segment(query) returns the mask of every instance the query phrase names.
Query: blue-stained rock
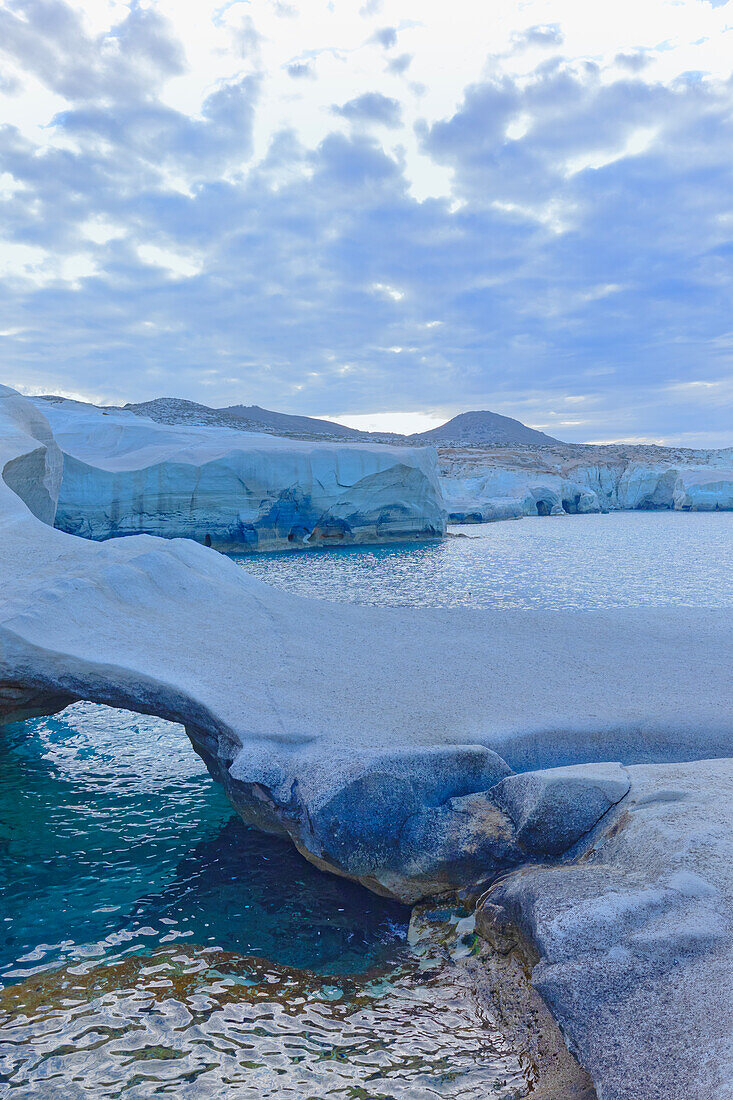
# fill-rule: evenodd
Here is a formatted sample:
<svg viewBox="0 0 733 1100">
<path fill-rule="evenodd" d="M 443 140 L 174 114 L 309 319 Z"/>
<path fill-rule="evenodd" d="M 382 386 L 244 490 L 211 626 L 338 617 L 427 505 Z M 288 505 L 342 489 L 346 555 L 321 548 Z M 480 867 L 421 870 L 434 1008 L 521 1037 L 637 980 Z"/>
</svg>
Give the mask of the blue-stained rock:
<svg viewBox="0 0 733 1100">
<path fill-rule="evenodd" d="M 574 845 L 608 810 L 625 796 L 630 788 L 627 771 L 619 763 L 597 763 L 555 768 L 509 776 L 490 791 L 494 803 L 509 816 L 514 824 L 518 843 L 532 856 L 558 856 Z"/>
</svg>

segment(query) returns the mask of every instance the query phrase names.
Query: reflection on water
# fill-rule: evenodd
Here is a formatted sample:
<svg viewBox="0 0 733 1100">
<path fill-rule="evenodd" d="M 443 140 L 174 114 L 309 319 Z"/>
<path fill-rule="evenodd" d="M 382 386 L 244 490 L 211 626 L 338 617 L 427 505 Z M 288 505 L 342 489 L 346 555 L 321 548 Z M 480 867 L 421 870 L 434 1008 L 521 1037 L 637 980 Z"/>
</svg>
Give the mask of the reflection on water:
<svg viewBox="0 0 733 1100">
<path fill-rule="evenodd" d="M 381 976 L 327 980 L 260 960 L 195 945 L 178 945 L 106 965 L 78 966 L 33 978 L 0 993 L 0 1077 L 18 1097 L 134 1097 L 172 1095 L 177 1097 L 340 1098 L 411 1098 L 512 1098 L 526 1095 L 525 1076 L 475 999 L 460 968 L 442 960 L 411 960 Z"/>
<path fill-rule="evenodd" d="M 181 728 L 161 720 L 80 702 L 57 716 L 0 729 L 0 882 L 3 904 L 0 944 L 0 982 L 18 981 L 40 968 L 63 961 L 149 951 L 159 945 L 185 940 L 330 973 L 349 973 L 374 966 L 404 941 L 409 914 L 406 908 L 377 897 L 355 884 L 322 874 L 301 858 L 290 843 L 246 827 L 234 814 L 220 787 L 212 782 Z"/>
<path fill-rule="evenodd" d="M 91 704 L 75 704 L 60 715 L 0 729 L 0 889 L 2 900 L 0 935 L 0 1095 L 41 1100 L 147 1096 L 340 1098 L 511 1097 L 524 1094 L 519 1066 L 474 998 L 467 976 L 448 960 L 417 957 L 406 942 L 409 911 L 345 880 L 319 873 L 286 842 L 244 827 L 205 771 L 180 726 Z"/>
<path fill-rule="evenodd" d="M 255 555 L 233 555 L 235 561 L 258 578 L 303 596 L 381 606 L 484 607 L 503 609 L 588 609 L 633 606 L 733 607 L 733 590 L 729 581 L 733 566 L 733 512 L 687 513 L 669 511 L 535 518 L 450 528 L 452 532 L 467 536 L 418 544 Z"/>
</svg>

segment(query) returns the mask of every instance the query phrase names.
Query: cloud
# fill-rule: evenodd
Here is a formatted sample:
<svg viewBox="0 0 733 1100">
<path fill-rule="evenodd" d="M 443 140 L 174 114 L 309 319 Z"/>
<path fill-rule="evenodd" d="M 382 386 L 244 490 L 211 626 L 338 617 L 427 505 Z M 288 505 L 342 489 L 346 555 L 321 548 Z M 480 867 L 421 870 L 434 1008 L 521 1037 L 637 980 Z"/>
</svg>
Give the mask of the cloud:
<svg viewBox="0 0 733 1100">
<path fill-rule="evenodd" d="M 249 76 L 232 83 L 223 83 L 204 100 L 199 120 L 152 100 L 134 101 L 124 107 L 84 106 L 60 113 L 55 120 L 57 128 L 93 150 L 101 141 L 115 148 L 120 155 L 136 157 L 144 174 L 159 174 L 160 169 L 176 170 L 183 169 L 196 175 L 198 167 L 209 173 L 216 163 L 222 171 L 227 165 L 241 163 L 251 154 L 254 108 L 259 88 L 259 77 Z"/>
<path fill-rule="evenodd" d="M 536 47 L 550 47 L 562 45 L 564 37 L 558 24 L 534 25 L 523 32 L 513 34 L 513 40 L 515 48 Z"/>
<path fill-rule="evenodd" d="M 638 52 L 620 53 L 616 55 L 615 62 L 618 66 L 623 68 L 630 72 L 635 74 L 647 67 L 650 62 L 650 58 L 645 52 L 637 51 Z"/>
<path fill-rule="evenodd" d="M 405 53 L 390 60 L 385 67 L 385 71 L 400 75 L 404 74 L 407 70 L 412 60 L 412 55 Z"/>
<path fill-rule="evenodd" d="M 231 27 L 231 33 L 237 50 L 241 57 L 258 60 L 263 42 L 263 36 L 258 32 L 250 15 L 244 14 L 239 16 L 239 21 Z"/>
<path fill-rule="evenodd" d="M 394 46 L 397 41 L 397 30 L 393 27 L 386 27 L 375 31 L 370 41 L 380 44 L 383 48 L 388 49 Z"/>
<path fill-rule="evenodd" d="M 390 127 L 397 127 L 401 120 L 401 108 L 398 101 L 376 92 L 364 94 L 341 105 L 332 107 L 332 112 L 352 122 L 375 123 Z"/>
<path fill-rule="evenodd" d="M 730 429 L 730 302 L 733 286 L 730 203 L 733 87 L 709 78 L 656 80 L 612 58 L 593 67 L 561 56 L 519 75 L 492 60 L 486 77 L 469 84 L 452 107 L 413 126 L 416 100 L 404 82 L 392 82 L 401 99 L 362 90 L 331 111 L 333 71 L 353 73 L 370 56 L 369 80 L 378 80 L 386 59 L 354 33 L 361 52 L 353 66 L 324 52 L 317 80 L 292 88 L 286 50 L 275 68 L 293 104 L 319 95 L 317 136 L 295 124 L 269 129 L 268 77 L 228 54 L 227 70 L 185 109 L 165 88 L 170 77 L 186 76 L 184 51 L 157 9 L 134 9 L 110 31 L 92 34 L 70 6 L 25 0 L 4 10 L 2 44 L 24 70 L 65 101 L 41 131 L 0 127 L 0 318 L 6 373 L 22 387 L 96 394 L 115 402 L 173 393 L 210 403 L 254 402 L 304 412 L 365 414 L 392 409 L 493 407 L 572 438 L 724 436 Z M 410 157 L 442 172 L 450 194 L 414 198 Z M 409 74 L 431 79 L 417 42 Z M 430 84 L 420 109 L 429 110 L 436 91 Z"/>
<path fill-rule="evenodd" d="M 0 9 L 0 51 L 20 64 L 49 88 L 71 100 L 88 101 L 103 96 L 117 100 L 133 98 L 137 99 L 169 77 L 181 74 L 185 65 L 183 52 L 168 23 L 155 10 L 133 6 L 125 18 L 106 34 L 91 36 L 87 35 L 80 13 L 61 0 L 17 0 L 13 5 Z"/>
<path fill-rule="evenodd" d="M 311 62 L 291 62 L 287 67 L 287 71 L 290 76 L 295 79 L 316 79 L 316 74 Z"/>
</svg>

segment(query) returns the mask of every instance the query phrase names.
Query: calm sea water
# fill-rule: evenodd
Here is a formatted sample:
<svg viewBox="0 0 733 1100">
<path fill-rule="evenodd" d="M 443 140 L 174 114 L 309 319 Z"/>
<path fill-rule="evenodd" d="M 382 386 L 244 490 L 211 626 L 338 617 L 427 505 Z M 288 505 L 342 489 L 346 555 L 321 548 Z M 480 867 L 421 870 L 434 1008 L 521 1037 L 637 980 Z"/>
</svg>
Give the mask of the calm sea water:
<svg viewBox="0 0 733 1100">
<path fill-rule="evenodd" d="M 244 827 L 192 751 L 180 726 L 82 702 L 56 716 L 0 728 L 0 1094 L 19 1098 L 152 1097 L 354 1098 L 502 1098 L 526 1095 L 524 1073 L 460 968 L 413 952 L 406 942 L 408 911 L 347 882 L 318 873 L 286 843 Z M 313 596 L 375 604 L 523 607 L 586 607 L 637 604 L 729 605 L 733 515 L 621 514 L 611 516 L 552 518 L 461 528 L 471 538 L 415 546 L 267 555 L 237 559 L 243 568 L 276 585 Z"/>
<path fill-rule="evenodd" d="M 449 528 L 457 537 L 410 546 L 366 547 L 234 556 L 235 560 L 255 576 L 299 594 L 327 600 L 341 600 L 374 605 L 573 609 L 672 605 L 718 607 L 733 606 L 733 512 L 691 513 L 666 512 L 623 512 L 604 515 L 542 517 Z"/>
</svg>

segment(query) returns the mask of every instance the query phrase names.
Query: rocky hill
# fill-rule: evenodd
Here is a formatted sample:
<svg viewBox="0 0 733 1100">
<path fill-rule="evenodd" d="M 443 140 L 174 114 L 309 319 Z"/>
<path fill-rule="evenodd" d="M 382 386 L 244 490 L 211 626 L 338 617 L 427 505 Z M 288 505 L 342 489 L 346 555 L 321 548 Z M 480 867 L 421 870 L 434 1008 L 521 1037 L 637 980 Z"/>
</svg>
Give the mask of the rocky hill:
<svg viewBox="0 0 733 1100">
<path fill-rule="evenodd" d="M 235 418 L 252 426 L 247 429 L 272 431 L 280 434 L 307 433 L 311 435 L 322 435 L 330 438 L 363 440 L 371 434 L 327 420 L 303 416 L 286 414 L 264 409 L 258 406 L 236 405 L 217 410 L 220 414 Z"/>
<path fill-rule="evenodd" d="M 386 443 L 394 445 L 525 446 L 533 447 L 555 445 L 558 441 L 515 420 L 489 411 L 478 411 L 462 413 L 437 428 L 407 436 L 399 434 L 361 431 L 329 420 L 278 412 L 257 406 L 234 405 L 221 408 L 215 408 L 181 398 L 163 397 L 144 402 L 104 407 L 108 412 L 127 411 L 163 424 L 220 427 L 308 440 L 321 439 Z M 55 395 L 33 399 L 53 404 L 65 400 Z"/>
<path fill-rule="evenodd" d="M 470 411 L 458 415 L 446 423 L 435 428 L 409 437 L 410 443 L 427 443 L 437 445 L 497 445 L 506 446 L 514 444 L 522 444 L 534 446 L 546 446 L 558 444 L 560 441 L 541 432 L 531 428 L 516 420 L 490 411 Z"/>
</svg>

